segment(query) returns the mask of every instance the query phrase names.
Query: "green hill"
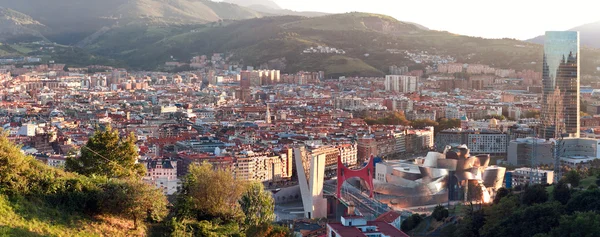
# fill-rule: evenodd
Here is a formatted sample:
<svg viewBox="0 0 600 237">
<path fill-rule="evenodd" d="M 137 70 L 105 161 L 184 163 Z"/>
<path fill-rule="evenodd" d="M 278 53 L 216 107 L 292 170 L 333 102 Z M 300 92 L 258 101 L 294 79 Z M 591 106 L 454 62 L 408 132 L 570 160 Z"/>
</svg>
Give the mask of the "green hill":
<svg viewBox="0 0 600 237">
<path fill-rule="evenodd" d="M 230 52 L 245 65 L 271 65 L 286 72 L 295 72 L 301 70 L 325 70 L 328 76 L 346 75 L 369 76 L 382 76 L 391 65 L 405 65 L 422 67 L 409 59 L 403 54 L 390 54 L 387 49 L 415 51 L 425 51 L 429 54 L 452 56 L 465 63 L 484 63 L 498 68 L 531 69 L 539 71 L 542 55 L 542 45 L 511 39 L 488 39 L 458 35 L 446 32 L 429 30 L 418 25 L 400 21 L 388 16 L 364 13 L 348 13 L 309 18 L 296 16 L 265 17 L 240 21 L 226 21 L 201 25 L 169 26 L 162 27 L 141 25 L 132 25 L 121 27 L 114 27 L 95 39 L 85 43 L 84 48 L 96 54 L 125 61 L 134 68 L 155 69 L 173 58 L 184 62 L 197 55 L 221 52 Z M 600 51 L 585 48 L 582 53 L 588 60 L 582 60 L 582 72 L 587 75 L 597 74 L 596 67 L 600 65 Z M 333 47 L 343 50 L 347 53 L 343 55 L 327 54 L 304 54 L 303 49 L 318 45 Z"/>
<path fill-rule="evenodd" d="M 17 42 L 32 41 L 45 40 L 40 31 L 45 29 L 44 25 L 27 15 L 17 11 L 11 9 L 0 7 L 0 42 Z"/>
<path fill-rule="evenodd" d="M 46 37 L 63 44 L 73 44 L 101 29 L 102 27 L 127 24 L 131 22 L 141 22 L 153 24 L 157 23 L 168 24 L 196 24 L 216 21 L 224 19 L 248 19 L 262 16 L 262 14 L 251 9 L 228 3 L 205 0 L 104 0 L 100 1 L 94 0 L 21 0 L 17 1 L 11 0 L 0 0 L 0 6 L 8 7 L 32 16 L 36 20 L 49 27 L 49 30 L 42 32 Z"/>
</svg>

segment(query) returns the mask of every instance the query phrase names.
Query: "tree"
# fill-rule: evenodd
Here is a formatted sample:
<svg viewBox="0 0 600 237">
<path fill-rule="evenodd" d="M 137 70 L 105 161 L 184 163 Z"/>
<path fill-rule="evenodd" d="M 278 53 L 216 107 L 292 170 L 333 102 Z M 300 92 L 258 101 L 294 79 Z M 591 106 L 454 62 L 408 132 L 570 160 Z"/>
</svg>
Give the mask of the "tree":
<svg viewBox="0 0 600 237">
<path fill-rule="evenodd" d="M 482 236 L 490 236 L 491 232 L 495 232 L 502 224 L 509 217 L 520 207 L 520 201 L 518 195 L 511 195 L 501 199 L 498 203 L 486 209 L 485 210 L 486 216 L 486 220 L 480 232 Z"/>
<path fill-rule="evenodd" d="M 413 214 L 401 223 L 401 230 L 406 232 L 411 230 L 418 226 L 423 220 L 423 216 L 422 218 L 419 214 Z"/>
<path fill-rule="evenodd" d="M 600 231 L 600 225 L 597 224 L 600 223 L 600 215 L 592 211 L 586 212 L 577 212 L 572 215 L 561 216 L 560 223 L 557 228 L 554 228 L 551 233 L 551 236 L 561 237 L 562 236 L 596 236 Z"/>
<path fill-rule="evenodd" d="M 552 195 L 553 193 L 553 199 L 559 202 L 564 205 L 568 202 L 571 197 L 571 191 L 567 184 L 562 180 L 561 180 L 555 185 Z"/>
<path fill-rule="evenodd" d="M 246 226 L 257 226 L 274 221 L 274 201 L 270 193 L 266 192 L 263 185 L 257 182 L 254 182 L 249 184 L 249 185 L 239 201 L 241 208 L 245 215 L 245 222 L 244 220 Z"/>
<path fill-rule="evenodd" d="M 474 210 L 474 203 L 481 203 L 483 199 L 483 191 L 481 185 L 478 183 L 472 182 L 468 182 L 467 199 L 470 203 L 471 212 L 475 211 Z"/>
<path fill-rule="evenodd" d="M 290 231 L 286 228 L 281 226 L 273 225 L 269 223 L 264 223 L 257 226 L 253 226 L 249 228 L 246 232 L 246 236 L 261 237 L 287 237 L 291 235 Z"/>
<path fill-rule="evenodd" d="M 181 191 L 178 196 L 175 208 L 180 217 L 188 217 L 193 218 L 199 221 L 206 220 L 220 219 L 224 221 L 243 221 L 243 215 L 239 202 L 244 192 L 244 185 L 240 182 L 236 181 L 229 170 L 214 170 L 211 164 L 206 163 L 199 165 L 193 164 L 189 167 L 189 171 L 183 183 Z"/>
<path fill-rule="evenodd" d="M 498 204 L 501 200 L 503 198 L 509 195 L 510 193 L 511 192 L 507 189 L 503 187 L 502 187 L 497 190 L 497 191 L 493 201 L 494 204 Z"/>
<path fill-rule="evenodd" d="M 420 120 L 415 120 L 411 122 L 412 127 L 419 129 L 423 129 L 423 128 L 431 126 L 432 127 L 438 126 L 439 124 L 435 121 L 428 119 L 418 119 Z"/>
<path fill-rule="evenodd" d="M 557 202 L 544 202 L 546 203 L 536 204 L 526 207 L 517 208 L 511 213 L 507 213 L 507 215 L 499 217 L 490 224 L 488 219 L 482 230 L 482 235 L 490 237 L 519 236 L 534 236 L 537 234 L 547 233 L 559 225 L 560 216 L 564 213 L 564 206 Z M 490 213 L 490 216 L 495 214 L 499 213 Z M 509 199 L 504 199 L 501 203 L 505 200 L 511 200 Z"/>
<path fill-rule="evenodd" d="M 131 134 L 125 138 L 120 138 L 118 131 L 107 125 L 105 130 L 98 129 L 81 150 L 81 157 L 77 158 L 68 158 L 66 162 L 66 170 L 79 173 L 87 176 L 94 175 L 100 175 L 110 177 L 137 177 L 145 175 L 146 170 L 142 164 L 136 163 L 139 156 L 135 144 L 136 140 L 135 136 Z"/>
<path fill-rule="evenodd" d="M 440 221 L 443 219 L 448 217 L 449 216 L 449 212 L 446 208 L 441 205 L 439 205 L 434 208 L 434 209 L 431 216 L 438 221 Z"/>
<path fill-rule="evenodd" d="M 521 195 L 521 202 L 526 205 L 532 205 L 536 203 L 543 203 L 547 201 L 548 199 L 548 194 L 544 186 L 537 184 L 535 185 L 529 186 L 525 189 Z"/>
<path fill-rule="evenodd" d="M 589 211 L 593 211 L 600 212 L 600 189 L 594 189 L 592 190 L 586 190 L 577 192 L 573 194 L 572 198 L 568 201 L 567 206 L 567 210 L 571 213 L 578 211 L 581 212 Z"/>
<path fill-rule="evenodd" d="M 452 119 L 442 118 L 438 120 L 438 126 L 434 128 L 436 132 L 446 130 L 446 129 L 457 128 L 461 127 L 461 120 L 459 119 Z"/>
<path fill-rule="evenodd" d="M 147 219 L 153 221 L 160 221 L 167 215 L 167 202 L 166 198 L 161 191 L 137 179 L 122 180 L 113 180 L 107 184 L 101 196 L 100 206 L 103 212 L 118 216 L 133 219 L 135 228 L 137 229 L 139 220 Z"/>
<path fill-rule="evenodd" d="M 581 176 L 578 172 L 574 170 L 570 170 L 566 175 L 564 178 L 565 182 L 570 183 L 572 187 L 578 187 L 580 183 L 581 177 Z"/>
<path fill-rule="evenodd" d="M 485 216 L 483 210 L 479 210 L 475 211 L 472 211 L 466 214 L 466 215 L 457 227 L 455 233 L 454 231 L 454 236 L 467 237 L 475 237 L 480 236 L 479 229 L 484 225 L 485 221 Z"/>
</svg>

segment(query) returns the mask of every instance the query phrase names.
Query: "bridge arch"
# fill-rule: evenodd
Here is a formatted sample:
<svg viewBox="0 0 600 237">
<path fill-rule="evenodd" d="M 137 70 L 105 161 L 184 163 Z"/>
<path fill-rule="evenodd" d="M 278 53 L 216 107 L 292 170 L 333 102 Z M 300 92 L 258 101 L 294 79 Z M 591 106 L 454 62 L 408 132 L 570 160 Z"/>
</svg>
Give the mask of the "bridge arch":
<svg viewBox="0 0 600 237">
<path fill-rule="evenodd" d="M 370 198 L 373 198 L 374 194 L 374 187 L 373 183 L 374 175 L 374 158 L 372 155 L 366 166 L 362 168 L 357 170 L 353 170 L 347 167 L 342 163 L 341 156 L 338 156 L 337 173 L 337 192 L 336 194 L 338 199 L 341 199 L 341 191 L 343 183 L 347 180 L 351 178 L 356 177 L 363 179 L 367 185 L 369 189 L 370 194 L 369 195 Z"/>
</svg>

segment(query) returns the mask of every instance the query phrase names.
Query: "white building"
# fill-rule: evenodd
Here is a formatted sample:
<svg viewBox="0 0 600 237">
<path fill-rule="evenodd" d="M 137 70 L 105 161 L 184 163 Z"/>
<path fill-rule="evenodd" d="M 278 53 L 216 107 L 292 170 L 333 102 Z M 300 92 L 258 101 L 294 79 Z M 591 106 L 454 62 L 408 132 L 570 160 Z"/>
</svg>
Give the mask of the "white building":
<svg viewBox="0 0 600 237">
<path fill-rule="evenodd" d="M 26 123 L 28 124 L 23 124 L 20 128 L 17 134 L 17 135 L 22 136 L 27 136 L 31 137 L 36 135 L 36 130 L 38 126 L 34 124 Z"/>
<path fill-rule="evenodd" d="M 397 75 L 387 75 L 385 81 L 385 90 L 388 91 L 393 91 L 403 93 L 415 92 L 418 91 L 418 77 L 413 76 Z"/>
<path fill-rule="evenodd" d="M 143 180 L 147 183 L 153 185 L 157 188 L 163 191 L 164 195 L 170 195 L 174 194 L 178 191 L 181 186 L 181 181 L 177 177 L 177 162 L 173 160 L 167 159 L 156 159 L 152 160 L 146 160 L 147 173 Z"/>
<path fill-rule="evenodd" d="M 531 184 L 552 184 L 554 179 L 554 172 L 549 170 L 543 170 L 528 168 L 518 168 L 512 171 L 512 186 L 524 185 L 528 183 Z"/>
<path fill-rule="evenodd" d="M 323 196 L 323 185 L 325 177 L 326 154 L 321 154 L 314 156 L 303 146 L 302 147 L 294 149 L 293 153 L 298 176 L 298 180 L 300 188 L 304 210 L 304 217 L 309 219 L 318 218 L 323 218 L 327 217 L 327 201 Z"/>
</svg>

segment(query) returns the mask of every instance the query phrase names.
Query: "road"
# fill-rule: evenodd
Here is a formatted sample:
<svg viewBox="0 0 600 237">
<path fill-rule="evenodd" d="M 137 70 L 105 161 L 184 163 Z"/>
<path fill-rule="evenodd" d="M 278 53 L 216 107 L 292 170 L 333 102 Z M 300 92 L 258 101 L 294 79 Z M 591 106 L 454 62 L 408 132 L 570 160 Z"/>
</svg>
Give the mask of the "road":
<svg viewBox="0 0 600 237">
<path fill-rule="evenodd" d="M 390 210 L 388 206 L 380 202 L 373 198 L 369 198 L 367 194 L 363 193 L 357 188 L 349 184 L 345 184 L 342 191 L 342 201 L 348 202 L 351 201 L 355 204 L 355 206 L 361 214 L 366 217 L 372 217 L 373 219 Z M 336 184 L 324 184 L 324 191 L 328 193 L 335 194 L 336 192 Z"/>
</svg>

